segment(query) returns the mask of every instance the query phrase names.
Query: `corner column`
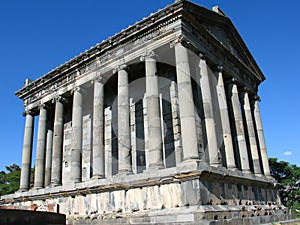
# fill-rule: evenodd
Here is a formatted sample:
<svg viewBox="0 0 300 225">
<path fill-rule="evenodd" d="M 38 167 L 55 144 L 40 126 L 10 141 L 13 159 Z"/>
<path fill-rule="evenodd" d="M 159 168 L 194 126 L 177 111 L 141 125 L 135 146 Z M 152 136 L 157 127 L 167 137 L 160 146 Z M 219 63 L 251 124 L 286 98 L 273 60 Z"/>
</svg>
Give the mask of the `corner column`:
<svg viewBox="0 0 300 225">
<path fill-rule="evenodd" d="M 147 118 L 148 120 L 148 133 L 149 149 L 148 151 L 149 169 L 154 168 L 163 168 L 162 153 L 162 134 L 161 127 L 160 108 L 158 88 L 158 78 L 156 61 L 155 57 L 156 57 L 155 53 L 152 51 L 147 53 L 141 57 L 141 61 L 145 61 L 146 85 L 146 94 L 148 114 Z"/>
<path fill-rule="evenodd" d="M 255 122 L 257 135 L 259 144 L 259 147 L 262 159 L 263 172 L 265 176 L 271 176 L 269 164 L 268 157 L 265 140 L 262 123 L 258 101 L 259 103 L 260 99 L 257 95 L 254 100 L 253 102 L 252 100 L 254 117 Z"/>
<path fill-rule="evenodd" d="M 47 106 L 43 105 L 40 108 L 39 120 L 38 131 L 37 140 L 36 161 L 35 169 L 34 188 L 37 189 L 42 188 L 44 187 L 45 169 L 45 157 L 46 143 L 47 113 L 46 107 Z"/>
<path fill-rule="evenodd" d="M 94 80 L 94 94 L 93 117 L 93 140 L 92 163 L 92 178 L 96 179 L 103 178 L 105 175 L 104 162 L 104 106 L 104 87 L 103 83 L 102 78 L 103 77 L 99 76 Z"/>
<path fill-rule="evenodd" d="M 125 65 L 121 65 L 115 70 L 118 71 L 118 151 L 119 153 L 118 157 L 119 169 L 118 173 L 132 173 L 131 160 L 131 149 L 130 126 L 130 122 L 129 97 L 128 74 L 126 70 L 127 66 Z"/>
<path fill-rule="evenodd" d="M 32 151 L 33 137 L 34 121 L 34 117 L 30 111 L 26 111 L 24 114 L 26 117 L 25 127 L 24 134 L 23 150 L 22 157 L 22 164 L 20 182 L 20 191 L 25 191 L 29 190 L 30 186 L 30 177 L 31 169 Z"/>
<path fill-rule="evenodd" d="M 249 143 L 250 145 L 251 159 L 253 166 L 253 170 L 254 174 L 261 174 L 260 162 L 259 158 L 258 149 L 256 141 L 254 126 L 252 116 L 250 104 L 249 99 L 248 92 L 247 88 L 244 88 L 243 92 L 241 94 L 241 98 L 243 103 L 243 107 L 245 116 L 246 124 L 248 133 Z"/>
<path fill-rule="evenodd" d="M 236 80 L 235 81 L 234 77 L 229 85 L 228 90 L 231 101 L 233 116 L 236 132 L 234 138 L 235 141 L 239 151 L 241 168 L 242 172 L 249 173 L 250 173 L 249 159 L 248 155 L 246 142 L 245 137 L 243 121 L 241 110 L 241 104 L 239 99 L 239 95 L 237 87 Z"/>
<path fill-rule="evenodd" d="M 82 162 L 81 163 L 82 153 L 82 100 L 83 90 L 79 87 L 74 90 L 73 99 L 72 123 L 72 138 L 71 147 L 72 145 L 71 154 L 71 177 L 70 181 L 73 182 L 78 183 L 76 182 L 81 182 L 82 178 L 81 176 L 82 174 L 81 166 Z"/>
<path fill-rule="evenodd" d="M 227 168 L 232 168 L 232 169 L 236 168 L 234 152 L 232 140 L 232 137 L 230 125 L 229 115 L 227 102 L 225 90 L 223 76 L 223 69 L 220 65 L 218 68 L 217 77 L 217 82 L 218 80 L 217 87 L 218 101 L 220 113 L 223 138 L 224 145 L 225 149 L 226 164 Z"/>
<path fill-rule="evenodd" d="M 64 104 L 63 106 L 64 99 L 60 96 L 55 99 L 55 116 L 54 120 L 53 137 L 52 157 L 51 176 L 51 183 L 53 186 L 57 186 L 62 184 L 62 158 L 63 142 L 64 120 Z"/>
<path fill-rule="evenodd" d="M 215 120 L 214 116 L 212 98 L 210 85 L 209 76 L 208 66 L 206 62 L 206 60 L 203 55 L 200 55 L 200 60 L 199 64 L 200 70 L 200 83 L 202 98 L 204 115 L 204 119 L 206 131 L 207 141 L 207 146 L 209 158 L 209 164 L 212 166 L 220 166 L 221 164 L 221 160 L 217 143 L 217 136 L 215 124 Z"/>
<path fill-rule="evenodd" d="M 188 51 L 182 44 L 182 40 L 176 40 L 174 46 L 175 50 L 176 68 L 177 79 L 178 89 L 179 109 L 180 115 L 181 133 L 183 150 L 183 160 L 199 159 L 198 146 L 196 124 L 195 115 L 194 106 L 195 108 L 193 97 L 190 71 L 188 55 Z"/>
</svg>

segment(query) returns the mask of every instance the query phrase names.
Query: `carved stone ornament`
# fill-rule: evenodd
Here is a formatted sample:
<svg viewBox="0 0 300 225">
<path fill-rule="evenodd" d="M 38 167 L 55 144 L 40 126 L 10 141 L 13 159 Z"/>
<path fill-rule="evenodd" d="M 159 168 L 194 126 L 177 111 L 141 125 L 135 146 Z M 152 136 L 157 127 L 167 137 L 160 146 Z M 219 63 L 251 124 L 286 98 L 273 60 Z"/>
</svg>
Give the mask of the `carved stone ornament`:
<svg viewBox="0 0 300 225">
<path fill-rule="evenodd" d="M 102 83 L 105 83 L 106 80 L 105 79 L 99 70 L 95 75 L 91 82 L 93 85 L 95 81 Z"/>
<path fill-rule="evenodd" d="M 255 97 L 254 95 L 254 100 L 260 102 L 261 100 L 261 99 L 257 94 Z"/>
<path fill-rule="evenodd" d="M 183 36 L 180 36 L 178 37 L 174 40 L 170 42 L 170 48 L 172 48 L 177 45 L 181 45 L 187 47 L 190 43 L 190 42 L 186 40 Z"/>
<path fill-rule="evenodd" d="M 55 99 L 52 100 L 52 103 L 58 102 L 65 103 L 67 102 L 67 100 L 61 96 L 57 96 L 53 98 Z"/>
<path fill-rule="evenodd" d="M 32 117 L 34 113 L 32 112 L 34 111 L 29 110 L 25 110 L 22 114 L 22 116 L 32 115 Z"/>
<path fill-rule="evenodd" d="M 152 51 L 146 50 L 146 52 L 140 57 L 140 61 L 145 61 L 145 60 L 150 58 L 153 59 L 158 57 L 158 56 L 155 52 L 151 50 Z"/>
<path fill-rule="evenodd" d="M 38 109 L 40 110 L 43 109 L 47 109 L 47 105 L 45 103 L 41 103 L 43 104 L 39 105 Z"/>
<path fill-rule="evenodd" d="M 120 65 L 115 68 L 114 68 L 113 72 L 114 74 L 122 70 L 126 70 L 127 69 L 127 65 L 125 64 L 121 64 L 123 65 Z"/>
<path fill-rule="evenodd" d="M 224 69 L 222 65 L 218 65 L 217 67 L 217 71 L 221 73 L 222 73 Z"/>
</svg>

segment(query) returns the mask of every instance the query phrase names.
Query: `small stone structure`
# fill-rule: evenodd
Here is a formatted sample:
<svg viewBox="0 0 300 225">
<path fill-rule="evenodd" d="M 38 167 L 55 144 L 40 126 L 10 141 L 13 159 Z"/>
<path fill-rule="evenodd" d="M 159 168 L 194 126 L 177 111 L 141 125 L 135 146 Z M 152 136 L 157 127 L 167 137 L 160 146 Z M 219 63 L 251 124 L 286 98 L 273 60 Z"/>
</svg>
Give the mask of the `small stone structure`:
<svg viewBox="0 0 300 225">
<path fill-rule="evenodd" d="M 212 11 L 187 1 L 177 1 L 99 44 L 34 81 L 26 80 L 24 87 L 15 94 L 24 101 L 26 122 L 25 127 L 20 192 L 0 198 L 3 204 L 28 207 L 32 205 L 57 204 L 72 224 L 95 224 L 116 223 L 120 224 L 177 223 L 187 224 L 210 223 L 218 224 L 234 222 L 260 223 L 280 220 L 289 218 L 279 200 L 274 179 L 270 175 L 267 153 L 258 103 L 260 99 L 257 95 L 259 85 L 265 78 L 231 21 L 217 6 Z M 35 117 L 39 117 L 38 122 L 34 187 L 29 190 L 29 186 Z"/>
</svg>

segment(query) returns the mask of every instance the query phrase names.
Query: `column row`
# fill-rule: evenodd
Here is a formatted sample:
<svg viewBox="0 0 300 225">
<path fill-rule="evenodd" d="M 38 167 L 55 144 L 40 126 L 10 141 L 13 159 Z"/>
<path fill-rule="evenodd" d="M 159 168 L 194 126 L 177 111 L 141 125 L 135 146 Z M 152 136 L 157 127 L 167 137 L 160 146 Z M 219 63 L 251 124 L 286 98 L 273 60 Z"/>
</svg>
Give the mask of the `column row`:
<svg viewBox="0 0 300 225">
<path fill-rule="evenodd" d="M 250 172 L 249 155 L 252 161 L 254 173 L 269 175 L 269 171 L 265 144 L 258 105 L 257 101 L 250 102 L 248 93 L 246 89 L 240 94 L 235 79 L 226 86 L 221 68 L 216 75 L 217 81 L 216 90 L 212 90 L 213 86 L 210 77 L 210 71 L 205 58 L 201 55 L 199 59 L 199 84 L 202 98 L 203 114 L 203 122 L 205 129 L 208 153 L 208 163 L 212 166 L 221 166 L 220 149 L 218 145 L 218 133 L 215 116 L 218 112 L 221 120 L 219 125 L 222 129 L 222 137 L 227 168 L 235 168 L 240 167 L 243 172 Z M 62 166 L 65 104 L 66 100 L 60 96 L 54 100 L 55 104 L 55 112 L 53 126 L 53 131 L 47 128 L 47 105 L 42 105 L 39 110 L 39 121 L 38 128 L 34 188 L 38 189 L 51 184 L 55 186 L 62 184 Z M 197 127 L 195 113 L 195 107 L 192 82 L 192 74 L 188 50 L 181 42 L 177 42 L 174 46 L 176 69 L 178 103 L 179 107 L 180 135 L 182 146 L 182 161 L 200 160 Z M 163 140 L 159 94 L 156 56 L 153 51 L 148 52 L 140 58 L 145 64 L 146 91 L 148 136 L 148 153 L 147 157 L 149 169 L 158 169 L 163 168 L 163 155 L 162 144 Z M 126 65 L 121 65 L 116 69 L 118 86 L 117 97 L 118 130 L 118 170 L 120 174 L 132 173 L 129 89 L 129 77 Z M 104 81 L 100 75 L 93 82 L 94 87 L 93 106 L 92 163 L 93 167 L 92 178 L 105 178 L 104 139 Z M 71 168 L 70 181 L 75 182 L 82 182 L 82 162 L 83 98 L 84 90 L 78 86 L 73 92 L 71 155 L 70 164 Z M 29 190 L 32 151 L 34 116 L 27 111 L 24 138 L 20 190 Z M 212 92 L 217 92 L 218 109 L 214 108 Z M 260 155 L 262 162 L 263 168 L 260 168 Z M 246 129 L 248 137 L 245 136 Z M 236 165 L 238 161 L 241 165 Z"/>
</svg>

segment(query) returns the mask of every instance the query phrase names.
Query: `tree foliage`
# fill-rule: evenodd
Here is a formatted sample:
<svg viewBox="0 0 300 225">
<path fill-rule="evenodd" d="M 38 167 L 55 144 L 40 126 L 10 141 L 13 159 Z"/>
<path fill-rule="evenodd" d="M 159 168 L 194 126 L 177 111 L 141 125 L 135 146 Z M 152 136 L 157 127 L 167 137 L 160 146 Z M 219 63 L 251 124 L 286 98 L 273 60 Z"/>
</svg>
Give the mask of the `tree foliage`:
<svg viewBox="0 0 300 225">
<path fill-rule="evenodd" d="M 283 161 L 278 161 L 278 159 L 276 158 L 271 158 L 269 159 L 270 169 L 271 174 L 278 182 L 278 183 L 282 184 L 282 187 L 280 191 L 280 195 L 282 203 L 291 210 L 293 211 L 300 216 L 299 212 L 300 208 L 299 206 L 300 198 L 300 168 L 296 165 Z"/>
<path fill-rule="evenodd" d="M 21 171 L 20 167 L 16 164 L 14 164 L 10 166 L 6 166 L 6 170 L 8 171 L 1 171 L 0 174 L 0 195 L 4 195 L 13 193 L 18 190 Z"/>
</svg>

